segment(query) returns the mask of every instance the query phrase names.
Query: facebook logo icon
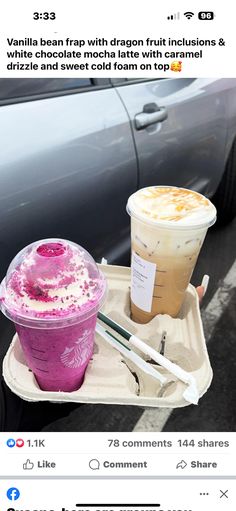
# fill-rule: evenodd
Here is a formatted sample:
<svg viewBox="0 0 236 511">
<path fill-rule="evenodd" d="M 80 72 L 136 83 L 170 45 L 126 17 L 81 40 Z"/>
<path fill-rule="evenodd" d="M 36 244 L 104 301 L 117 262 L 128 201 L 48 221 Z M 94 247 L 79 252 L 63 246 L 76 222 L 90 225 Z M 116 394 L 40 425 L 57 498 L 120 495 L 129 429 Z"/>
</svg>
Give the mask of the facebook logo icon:
<svg viewBox="0 0 236 511">
<path fill-rule="evenodd" d="M 20 493 L 18 489 L 14 487 L 10 488 L 9 488 L 7 492 L 7 498 L 12 501 L 14 501 L 18 499 L 20 495 Z"/>
</svg>

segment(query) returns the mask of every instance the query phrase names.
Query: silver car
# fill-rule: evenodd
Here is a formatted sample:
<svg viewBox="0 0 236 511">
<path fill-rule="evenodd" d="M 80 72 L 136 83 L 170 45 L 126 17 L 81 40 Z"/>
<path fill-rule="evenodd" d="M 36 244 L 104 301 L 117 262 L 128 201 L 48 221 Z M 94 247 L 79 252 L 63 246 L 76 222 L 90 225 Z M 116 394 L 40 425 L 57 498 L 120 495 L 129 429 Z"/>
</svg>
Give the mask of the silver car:
<svg viewBox="0 0 236 511">
<path fill-rule="evenodd" d="M 179 185 L 199 191 L 214 199 L 218 210 L 218 221 L 227 222 L 236 214 L 236 164 L 235 160 L 236 112 L 236 79 L 91 80 L 85 79 L 1 79 L 0 84 L 0 155 L 0 218 L 1 278 L 14 254 L 26 244 L 38 238 L 58 236 L 74 240 L 85 246 L 99 260 L 103 255 L 111 262 L 121 262 L 126 259 L 129 248 L 129 220 L 125 207 L 128 196 L 140 187 L 157 184 Z"/>
</svg>

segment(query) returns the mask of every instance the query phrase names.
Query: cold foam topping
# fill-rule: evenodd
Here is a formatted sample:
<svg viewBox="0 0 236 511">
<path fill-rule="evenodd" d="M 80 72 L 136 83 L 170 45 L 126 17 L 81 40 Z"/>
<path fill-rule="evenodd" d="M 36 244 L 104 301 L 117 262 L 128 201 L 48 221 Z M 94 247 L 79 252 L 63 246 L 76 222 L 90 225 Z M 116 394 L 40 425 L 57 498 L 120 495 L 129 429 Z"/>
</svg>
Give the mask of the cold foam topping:
<svg viewBox="0 0 236 511">
<path fill-rule="evenodd" d="M 173 222 L 177 225 L 193 225 L 213 223 L 216 217 L 216 210 L 213 204 L 206 198 L 202 195 L 196 192 L 182 188 L 158 186 L 145 188 L 140 190 L 131 196 L 128 201 L 127 208 L 129 214 L 154 222 Z"/>
<path fill-rule="evenodd" d="M 104 280 L 91 256 L 84 250 L 76 244 L 62 240 L 45 240 L 26 247 L 12 262 L 8 271 L 5 284 L 5 295 L 3 299 L 8 310 L 25 317 L 38 318 L 55 318 L 72 316 L 79 311 L 84 312 L 95 305 L 104 293 L 105 284 Z"/>
</svg>

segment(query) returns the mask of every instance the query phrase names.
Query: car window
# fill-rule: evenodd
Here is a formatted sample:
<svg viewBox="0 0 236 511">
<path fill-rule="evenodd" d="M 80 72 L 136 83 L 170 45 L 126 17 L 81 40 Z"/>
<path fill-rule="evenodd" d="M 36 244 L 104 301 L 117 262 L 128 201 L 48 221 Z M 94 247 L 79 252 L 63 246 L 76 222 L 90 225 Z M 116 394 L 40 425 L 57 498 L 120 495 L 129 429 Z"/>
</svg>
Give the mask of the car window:
<svg viewBox="0 0 236 511">
<path fill-rule="evenodd" d="M 125 85 L 136 83 L 148 82 L 153 81 L 157 81 L 166 80 L 166 78 L 113 78 L 115 79 L 111 79 L 111 82 L 114 86 Z"/>
<path fill-rule="evenodd" d="M 92 82 L 89 78 L 79 79 L 37 79 L 32 78 L 22 79 L 18 79 L 13 78 L 9 79 L 0 79 L 0 100 L 5 100 L 17 98 L 24 98 L 28 96 L 31 96 L 56 92 L 65 92 L 74 89 L 87 87 L 91 87 Z"/>
</svg>

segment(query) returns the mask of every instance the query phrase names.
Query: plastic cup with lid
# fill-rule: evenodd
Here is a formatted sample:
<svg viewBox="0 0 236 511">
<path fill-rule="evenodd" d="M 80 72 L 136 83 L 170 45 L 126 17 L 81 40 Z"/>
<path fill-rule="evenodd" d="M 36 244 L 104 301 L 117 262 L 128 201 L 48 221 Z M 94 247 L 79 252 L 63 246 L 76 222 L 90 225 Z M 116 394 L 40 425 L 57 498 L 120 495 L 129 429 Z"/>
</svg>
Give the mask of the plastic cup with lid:
<svg viewBox="0 0 236 511">
<path fill-rule="evenodd" d="M 70 241 L 59 239 L 46 239 L 32 243 L 19 252 L 11 263 L 0 287 L 0 306 L 2 311 L 15 325 L 28 367 L 32 370 L 39 386 L 42 390 L 71 392 L 79 388 L 83 383 L 85 372 L 93 353 L 94 340 L 97 312 L 105 301 L 106 289 L 106 280 L 89 253 L 82 247 Z"/>
</svg>

